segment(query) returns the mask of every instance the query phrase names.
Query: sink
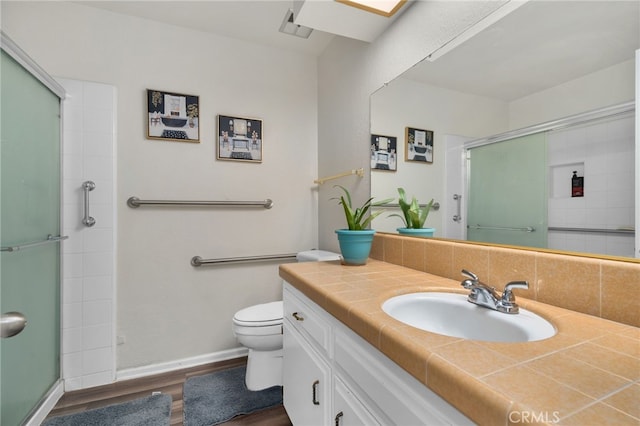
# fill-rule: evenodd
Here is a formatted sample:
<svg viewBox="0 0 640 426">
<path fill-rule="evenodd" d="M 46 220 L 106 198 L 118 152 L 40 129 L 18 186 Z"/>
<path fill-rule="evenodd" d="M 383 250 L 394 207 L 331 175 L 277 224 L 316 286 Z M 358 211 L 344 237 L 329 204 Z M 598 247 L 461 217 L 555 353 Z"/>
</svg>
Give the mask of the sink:
<svg viewBox="0 0 640 426">
<path fill-rule="evenodd" d="M 546 339 L 555 335 L 556 331 L 553 325 L 543 318 L 532 312 L 521 308 L 518 314 L 508 314 L 499 312 L 469 303 L 466 295 L 441 292 L 421 292 L 407 294 L 393 297 L 385 301 L 382 306 L 383 311 L 397 320 L 414 327 L 431 332 L 449 336 L 475 340 L 502 342 L 528 342 Z"/>
</svg>

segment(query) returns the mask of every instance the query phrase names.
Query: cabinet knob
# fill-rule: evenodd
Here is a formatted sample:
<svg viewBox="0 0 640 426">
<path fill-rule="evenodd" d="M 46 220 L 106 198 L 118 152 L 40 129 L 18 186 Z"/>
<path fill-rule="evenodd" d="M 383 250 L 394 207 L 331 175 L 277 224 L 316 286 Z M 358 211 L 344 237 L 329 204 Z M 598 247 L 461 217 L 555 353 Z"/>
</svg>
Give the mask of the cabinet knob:
<svg viewBox="0 0 640 426">
<path fill-rule="evenodd" d="M 297 321 L 304 321 L 304 317 L 303 317 L 299 314 L 297 313 L 299 312 L 293 312 L 292 315 Z"/>
</svg>

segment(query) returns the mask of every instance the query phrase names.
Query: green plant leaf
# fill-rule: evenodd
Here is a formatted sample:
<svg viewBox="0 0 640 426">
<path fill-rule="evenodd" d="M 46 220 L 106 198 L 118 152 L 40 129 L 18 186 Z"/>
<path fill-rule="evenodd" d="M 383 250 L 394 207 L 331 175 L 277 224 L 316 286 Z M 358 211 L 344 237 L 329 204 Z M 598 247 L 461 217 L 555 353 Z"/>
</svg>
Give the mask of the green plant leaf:
<svg viewBox="0 0 640 426">
<path fill-rule="evenodd" d="M 367 216 L 367 214 L 372 206 L 378 206 L 386 204 L 394 199 L 391 198 L 376 202 L 373 202 L 373 197 L 369 198 L 362 206 L 354 209 L 352 205 L 352 200 L 349 191 L 344 187 L 340 185 L 334 185 L 334 187 L 339 187 L 346 194 L 338 198 L 334 197 L 330 199 L 339 199 L 339 202 L 343 207 L 349 230 L 362 230 L 366 229 L 373 219 L 383 212 L 381 211 L 372 213 Z"/>
<path fill-rule="evenodd" d="M 397 188 L 399 195 L 398 203 L 401 209 L 403 215 L 395 214 L 389 215 L 388 217 L 396 216 L 402 218 L 406 228 L 413 228 L 415 229 L 422 228 L 428 216 L 430 210 L 433 204 L 433 198 L 429 203 L 423 207 L 420 206 L 415 196 L 412 197 L 411 202 L 407 202 L 406 193 L 403 188 Z"/>
</svg>

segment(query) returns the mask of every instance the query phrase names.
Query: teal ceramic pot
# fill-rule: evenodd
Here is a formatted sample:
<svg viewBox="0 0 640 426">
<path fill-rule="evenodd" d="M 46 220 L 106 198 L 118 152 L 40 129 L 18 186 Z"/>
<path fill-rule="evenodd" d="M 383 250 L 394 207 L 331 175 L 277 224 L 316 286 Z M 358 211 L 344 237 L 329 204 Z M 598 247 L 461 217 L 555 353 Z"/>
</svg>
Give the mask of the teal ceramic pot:
<svg viewBox="0 0 640 426">
<path fill-rule="evenodd" d="M 422 237 L 433 237 L 435 230 L 435 228 L 397 228 L 397 230 L 400 234 L 404 235 Z"/>
<path fill-rule="evenodd" d="M 355 231 L 344 229 L 334 231 L 337 235 L 344 264 L 353 265 L 363 265 L 367 262 L 370 252 L 375 230 L 361 230 Z"/>
</svg>

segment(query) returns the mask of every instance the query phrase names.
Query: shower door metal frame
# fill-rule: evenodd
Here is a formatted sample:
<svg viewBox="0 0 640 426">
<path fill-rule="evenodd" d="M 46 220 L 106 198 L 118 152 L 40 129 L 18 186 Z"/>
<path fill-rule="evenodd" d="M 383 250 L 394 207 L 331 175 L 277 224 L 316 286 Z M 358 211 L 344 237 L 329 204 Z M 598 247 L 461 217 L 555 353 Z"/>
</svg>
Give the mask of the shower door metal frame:
<svg viewBox="0 0 640 426">
<path fill-rule="evenodd" d="M 66 96 L 66 92 L 64 88 L 40 66 L 23 50 L 0 29 L 0 46 L 3 51 L 20 65 L 30 74 L 54 94 L 59 100 L 60 122 L 59 129 L 60 129 L 59 140 L 62 147 L 63 141 L 63 119 L 64 115 L 63 102 Z M 24 424 L 28 426 L 39 426 L 64 393 L 64 387 L 62 379 L 63 375 L 63 367 L 61 363 L 62 357 L 60 357 L 59 376 L 57 380 L 53 383 L 48 391 L 27 416 Z M 61 172 L 59 178 L 59 183 L 61 189 L 63 180 L 62 171 L 62 149 L 60 149 L 60 155 L 59 162 Z M 59 226 L 62 231 L 63 211 L 63 200 L 60 198 L 60 222 Z M 61 291 L 59 311 L 59 316 L 62 317 L 62 293 Z M 60 275 L 58 278 L 58 284 L 61 288 L 62 278 L 62 268 L 60 268 Z M 62 340 L 61 329 L 58 337 Z M 63 349 L 60 341 L 60 351 Z"/>
</svg>

